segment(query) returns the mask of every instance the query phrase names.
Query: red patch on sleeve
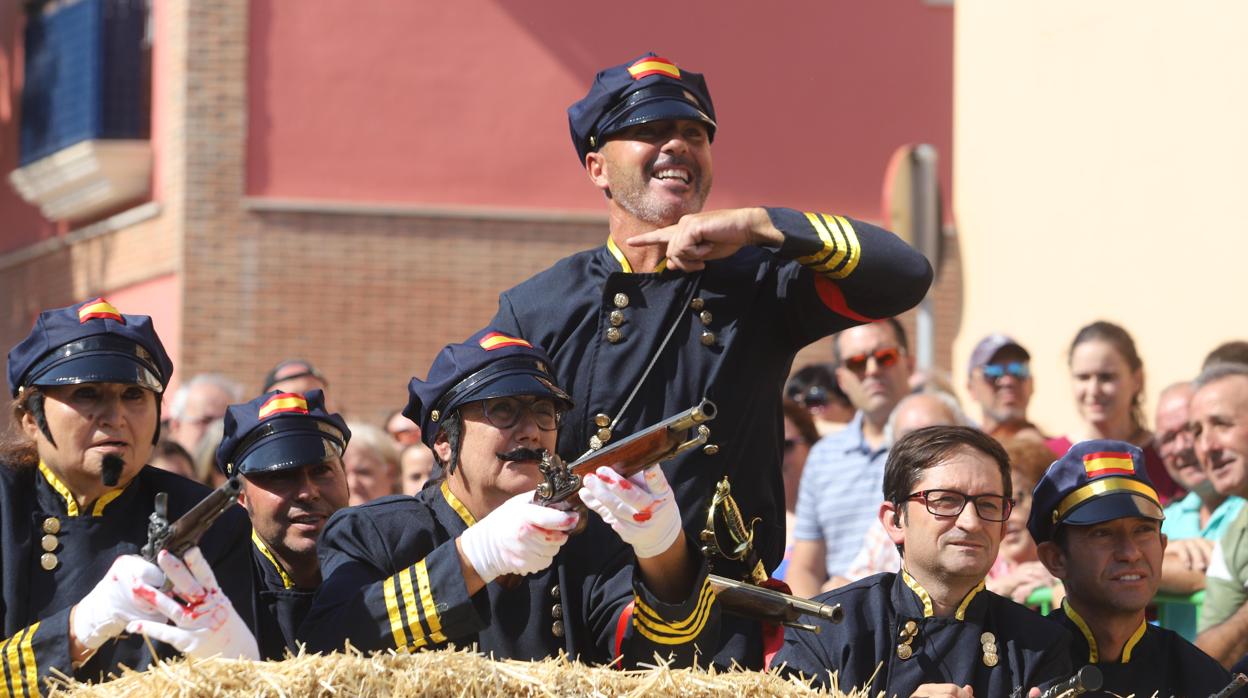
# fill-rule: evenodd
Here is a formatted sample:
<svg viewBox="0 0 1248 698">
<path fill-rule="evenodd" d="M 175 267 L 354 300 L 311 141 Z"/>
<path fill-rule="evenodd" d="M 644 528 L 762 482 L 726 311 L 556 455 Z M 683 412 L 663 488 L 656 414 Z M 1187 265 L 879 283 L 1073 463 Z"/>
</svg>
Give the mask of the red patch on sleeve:
<svg viewBox="0 0 1248 698">
<path fill-rule="evenodd" d="M 826 307 L 840 315 L 866 324 L 874 321 L 878 318 L 871 318 L 857 313 L 850 309 L 842 291 L 836 283 L 821 275 L 816 274 L 815 281 L 815 286 L 817 294 Z"/>
</svg>

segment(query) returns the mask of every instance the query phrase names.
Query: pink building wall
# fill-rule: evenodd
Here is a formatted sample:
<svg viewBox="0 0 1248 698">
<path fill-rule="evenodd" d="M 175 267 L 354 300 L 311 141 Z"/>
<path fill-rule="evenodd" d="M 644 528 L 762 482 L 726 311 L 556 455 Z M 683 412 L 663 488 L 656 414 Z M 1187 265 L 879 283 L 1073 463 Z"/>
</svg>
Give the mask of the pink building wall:
<svg viewBox="0 0 1248 698">
<path fill-rule="evenodd" d="M 902 143 L 925 141 L 939 146 L 948 182 L 952 125 L 952 9 L 913 1 L 735 4 L 703 0 L 681 3 L 590 5 L 572 0 L 533 3 L 469 0 L 453 3 L 402 3 L 325 0 L 313 12 L 297 3 L 256 0 L 251 3 L 247 190 L 248 196 L 428 205 L 602 211 L 601 195 L 588 185 L 570 144 L 564 108 L 586 91 L 594 71 L 653 50 L 686 68 L 706 73 L 721 125 L 715 146 L 716 184 L 710 207 L 766 203 L 836 210 L 878 218 L 881 180 L 890 153 Z"/>
</svg>

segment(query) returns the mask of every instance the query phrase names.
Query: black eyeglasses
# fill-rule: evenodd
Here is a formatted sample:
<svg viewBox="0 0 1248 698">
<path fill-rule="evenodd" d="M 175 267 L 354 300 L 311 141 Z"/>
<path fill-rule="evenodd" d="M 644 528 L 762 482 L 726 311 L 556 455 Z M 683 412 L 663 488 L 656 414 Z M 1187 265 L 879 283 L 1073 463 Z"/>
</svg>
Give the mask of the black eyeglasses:
<svg viewBox="0 0 1248 698">
<path fill-rule="evenodd" d="M 914 492 L 905 499 L 909 501 L 923 501 L 928 511 L 935 516 L 954 517 L 961 515 L 968 501 L 973 502 L 977 515 L 985 521 L 1000 522 L 1008 519 L 1015 503 L 1012 499 L 996 494 L 967 495 L 958 491 L 935 489 Z"/>
<path fill-rule="evenodd" d="M 487 399 L 479 403 L 486 421 L 498 429 L 509 429 L 519 423 L 526 413 L 531 414 L 538 428 L 543 431 L 553 431 L 558 427 L 561 420 L 561 413 L 553 401 L 546 399 L 539 399 L 532 402 L 526 402 L 509 397 Z"/>
</svg>

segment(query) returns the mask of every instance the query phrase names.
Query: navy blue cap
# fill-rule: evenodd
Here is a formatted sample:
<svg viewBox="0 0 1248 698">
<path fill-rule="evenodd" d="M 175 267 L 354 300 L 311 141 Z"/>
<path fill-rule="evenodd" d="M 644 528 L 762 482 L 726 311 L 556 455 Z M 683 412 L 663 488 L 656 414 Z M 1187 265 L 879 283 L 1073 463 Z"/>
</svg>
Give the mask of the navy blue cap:
<svg viewBox="0 0 1248 698">
<path fill-rule="evenodd" d="M 584 164 L 586 154 L 599 148 L 607 136 L 634 125 L 656 120 L 675 119 L 697 120 L 706 124 L 709 138 L 713 141 L 716 128 L 714 107 L 702 75 L 678 67 L 672 62 L 653 53 L 648 53 L 636 60 L 599 71 L 586 96 L 568 108 L 569 123 L 572 137 L 580 162 Z"/>
<path fill-rule="evenodd" d="M 1164 519 L 1160 499 L 1146 473 L 1144 453 L 1139 448 L 1126 442 L 1107 440 L 1090 440 L 1074 444 L 1066 454 L 1051 465 L 1035 488 L 1028 528 L 1037 543 L 1051 540 L 1058 524 L 1090 525 L 1127 517 L 1142 517 L 1160 521 Z"/>
<path fill-rule="evenodd" d="M 350 439 L 350 432 L 340 415 L 325 411 L 323 392 L 317 388 L 303 394 L 273 391 L 246 403 L 229 406 L 224 417 L 224 437 L 216 452 L 216 466 L 229 477 L 282 470 L 320 463 L 330 458 L 341 457 Z"/>
<path fill-rule="evenodd" d="M 571 409 L 573 402 L 570 396 L 556 384 L 547 355 L 526 340 L 486 328 L 474 334 L 463 343 L 448 345 L 441 350 L 433 362 L 426 380 L 412 378 L 409 384 L 409 401 L 402 414 L 421 426 L 421 439 L 432 449 L 442 420 L 463 404 L 497 397 L 524 396 L 550 397 L 561 403 L 564 410 Z"/>
<path fill-rule="evenodd" d="M 173 366 L 147 315 L 124 315 L 102 297 L 81 304 L 42 312 L 28 336 L 10 351 L 8 357 L 8 378 L 12 396 L 16 398 L 22 388 L 28 386 L 50 386 L 89 383 L 113 383 L 136 384 L 158 393 L 163 393 L 173 372 Z"/>
</svg>

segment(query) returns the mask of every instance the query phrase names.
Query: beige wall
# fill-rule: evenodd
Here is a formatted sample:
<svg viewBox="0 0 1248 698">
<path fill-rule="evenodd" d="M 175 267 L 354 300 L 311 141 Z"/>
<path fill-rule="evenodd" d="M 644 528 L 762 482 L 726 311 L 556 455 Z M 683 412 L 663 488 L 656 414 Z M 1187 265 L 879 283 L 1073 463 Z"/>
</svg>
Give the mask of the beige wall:
<svg viewBox="0 0 1248 698">
<path fill-rule="evenodd" d="M 1052 433 L 1064 433 L 1076 424 L 1065 363 L 1066 346 L 1081 325 L 1102 318 L 1119 322 L 1133 332 L 1145 362 L 1149 408 L 1165 384 L 1194 375 L 1205 353 L 1223 340 L 1248 337 L 1243 302 L 1246 296 L 1248 141 L 1248 43 L 1243 41 L 1248 4 L 1239 2 L 1166 3 L 1119 0 L 1033 0 L 1029 1 L 957 0 L 955 28 L 955 208 L 962 245 L 965 309 L 953 365 L 961 372 L 977 338 L 995 329 L 1010 333 L 1031 349 L 1037 385 L 1033 418 Z"/>
</svg>

